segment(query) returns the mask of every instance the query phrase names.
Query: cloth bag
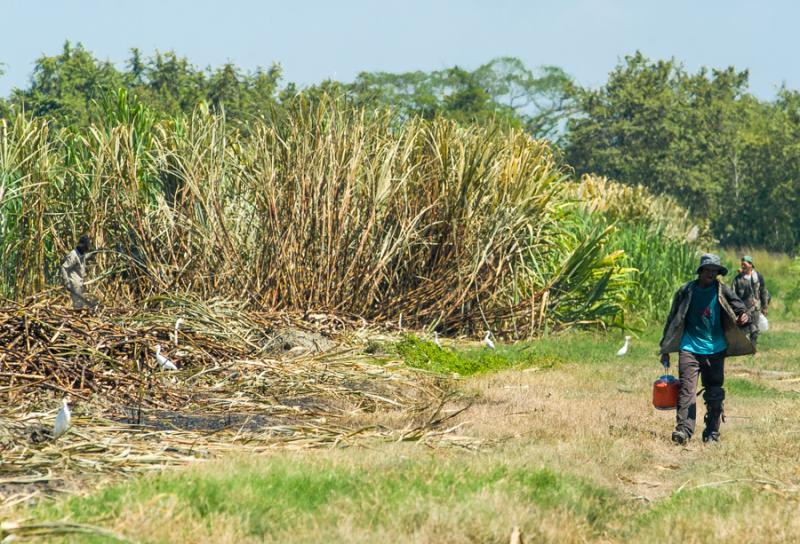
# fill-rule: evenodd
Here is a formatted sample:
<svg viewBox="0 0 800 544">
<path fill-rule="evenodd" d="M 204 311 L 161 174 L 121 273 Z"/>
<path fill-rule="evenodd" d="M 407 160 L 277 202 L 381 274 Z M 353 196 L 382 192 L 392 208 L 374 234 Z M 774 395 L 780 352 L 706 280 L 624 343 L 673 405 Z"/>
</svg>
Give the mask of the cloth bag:
<svg viewBox="0 0 800 544">
<path fill-rule="evenodd" d="M 758 324 L 758 328 L 759 332 L 763 332 L 768 330 L 769 328 L 769 323 L 767 319 L 763 314 L 759 313 Z"/>
</svg>

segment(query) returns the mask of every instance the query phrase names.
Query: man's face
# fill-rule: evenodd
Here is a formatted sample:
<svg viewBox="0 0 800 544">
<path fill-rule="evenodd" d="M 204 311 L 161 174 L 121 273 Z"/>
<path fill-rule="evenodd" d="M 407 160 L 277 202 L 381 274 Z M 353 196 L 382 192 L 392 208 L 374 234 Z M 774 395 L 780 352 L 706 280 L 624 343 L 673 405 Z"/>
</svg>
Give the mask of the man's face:
<svg viewBox="0 0 800 544">
<path fill-rule="evenodd" d="M 715 267 L 704 267 L 700 270 L 699 277 L 699 281 L 702 286 L 707 286 L 715 281 L 719 271 L 719 269 Z"/>
<path fill-rule="evenodd" d="M 752 270 L 753 266 L 752 264 L 747 261 L 742 260 L 744 261 L 741 261 L 741 268 L 743 272 L 748 273 Z"/>
</svg>

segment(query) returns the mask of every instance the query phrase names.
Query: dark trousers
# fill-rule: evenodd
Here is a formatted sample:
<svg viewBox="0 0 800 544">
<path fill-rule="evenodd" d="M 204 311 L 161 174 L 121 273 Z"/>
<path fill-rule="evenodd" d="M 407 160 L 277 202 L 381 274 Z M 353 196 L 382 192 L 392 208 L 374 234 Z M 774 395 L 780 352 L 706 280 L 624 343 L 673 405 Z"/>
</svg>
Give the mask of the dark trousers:
<svg viewBox="0 0 800 544">
<path fill-rule="evenodd" d="M 705 390 L 704 395 L 707 410 L 705 434 L 718 433 L 723 409 L 724 391 L 723 387 L 724 377 L 724 367 L 725 351 L 711 355 L 700 355 L 681 350 L 679 354 L 679 373 L 680 385 L 676 421 L 676 430 L 685 432 L 688 438 L 694 434 L 696 423 L 697 383 L 700 374 L 702 386 Z"/>
<path fill-rule="evenodd" d="M 759 332 L 758 324 L 761 312 L 754 307 L 748 309 L 748 315 L 750 319 L 749 332 L 751 342 L 755 348 Z"/>
</svg>

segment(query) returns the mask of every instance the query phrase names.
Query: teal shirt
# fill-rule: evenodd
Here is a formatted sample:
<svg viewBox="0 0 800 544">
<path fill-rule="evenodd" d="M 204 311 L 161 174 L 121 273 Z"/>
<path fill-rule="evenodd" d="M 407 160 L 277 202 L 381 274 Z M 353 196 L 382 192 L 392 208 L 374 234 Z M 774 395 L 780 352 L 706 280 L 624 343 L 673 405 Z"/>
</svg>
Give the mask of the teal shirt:
<svg viewBox="0 0 800 544">
<path fill-rule="evenodd" d="M 692 298 L 685 321 L 684 333 L 681 340 L 680 349 L 699 355 L 709 355 L 721 352 L 728 348 L 721 322 L 721 307 L 718 300 L 718 286 L 715 281 L 711 286 L 702 289 L 697 285 L 693 286 Z"/>
</svg>

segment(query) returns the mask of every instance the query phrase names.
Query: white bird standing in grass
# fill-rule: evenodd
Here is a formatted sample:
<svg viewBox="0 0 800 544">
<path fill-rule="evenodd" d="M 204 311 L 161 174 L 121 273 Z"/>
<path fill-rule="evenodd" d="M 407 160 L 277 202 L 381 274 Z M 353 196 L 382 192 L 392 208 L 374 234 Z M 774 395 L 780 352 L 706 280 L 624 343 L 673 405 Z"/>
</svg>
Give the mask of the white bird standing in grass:
<svg viewBox="0 0 800 544">
<path fill-rule="evenodd" d="M 623 356 L 627 353 L 629 346 L 629 341 L 631 337 L 632 336 L 625 336 L 625 341 L 623 346 L 618 350 L 617 355 L 619 356 Z"/>
<path fill-rule="evenodd" d="M 174 330 L 174 343 L 177 348 L 179 343 L 178 337 L 178 333 L 180 325 L 183 321 L 180 317 L 176 320 Z"/>
<path fill-rule="evenodd" d="M 438 333 L 437 331 L 434 331 L 434 342 L 437 347 L 442 348 L 442 345 L 439 338 Z"/>
<path fill-rule="evenodd" d="M 63 435 L 69 427 L 71 422 L 71 414 L 68 405 L 68 398 L 65 397 L 62 401 L 62 406 L 57 414 L 54 425 L 53 437 L 56 439 Z"/>
<path fill-rule="evenodd" d="M 491 331 L 486 331 L 486 334 L 484 338 L 484 342 L 487 347 L 491 349 L 495 349 L 495 345 L 493 341 L 491 340 L 490 335 L 491 335 Z"/>
<path fill-rule="evenodd" d="M 161 351 L 161 346 L 156 344 L 155 352 L 157 360 L 160 366 L 164 370 L 178 370 L 174 363 L 160 353 Z"/>
</svg>

